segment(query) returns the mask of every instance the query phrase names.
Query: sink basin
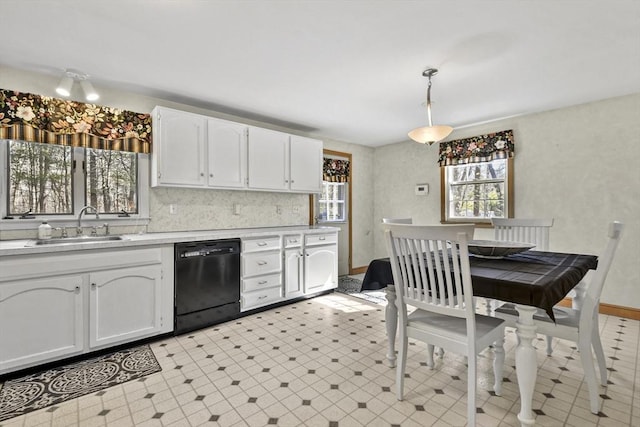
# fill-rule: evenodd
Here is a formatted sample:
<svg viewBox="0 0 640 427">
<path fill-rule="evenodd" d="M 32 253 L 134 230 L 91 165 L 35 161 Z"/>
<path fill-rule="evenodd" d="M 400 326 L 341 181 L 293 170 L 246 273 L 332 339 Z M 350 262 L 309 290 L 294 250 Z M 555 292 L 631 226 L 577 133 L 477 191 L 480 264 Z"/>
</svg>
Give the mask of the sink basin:
<svg viewBox="0 0 640 427">
<path fill-rule="evenodd" d="M 109 241 L 116 241 L 127 240 L 127 238 L 122 236 L 115 235 L 111 235 L 107 236 L 104 235 L 100 236 L 85 236 L 62 238 L 54 238 L 46 240 L 37 240 L 29 242 L 26 246 L 56 245 L 62 245 L 84 243 L 104 242 Z"/>
</svg>

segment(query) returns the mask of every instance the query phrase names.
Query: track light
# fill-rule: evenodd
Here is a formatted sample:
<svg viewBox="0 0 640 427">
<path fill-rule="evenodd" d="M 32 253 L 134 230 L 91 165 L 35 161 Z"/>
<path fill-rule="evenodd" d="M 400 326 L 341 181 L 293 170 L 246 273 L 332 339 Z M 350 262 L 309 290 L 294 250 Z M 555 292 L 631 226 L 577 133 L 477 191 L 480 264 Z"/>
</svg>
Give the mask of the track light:
<svg viewBox="0 0 640 427">
<path fill-rule="evenodd" d="M 65 70 L 65 74 L 56 88 L 56 92 L 62 96 L 69 97 L 71 93 L 71 90 L 75 81 L 79 82 L 87 101 L 94 101 L 99 99 L 99 95 L 95 90 L 92 84 L 88 80 L 88 75 L 72 69 Z"/>
<path fill-rule="evenodd" d="M 74 82 L 73 78 L 72 78 L 68 76 L 64 76 L 61 80 L 56 89 L 56 92 L 60 95 L 66 97 L 70 96 L 70 92 Z"/>
<path fill-rule="evenodd" d="M 99 95 L 95 90 L 93 86 L 89 81 L 85 79 L 86 80 L 80 80 L 80 84 L 84 92 L 87 101 L 94 101 L 98 99 L 99 99 Z"/>
</svg>

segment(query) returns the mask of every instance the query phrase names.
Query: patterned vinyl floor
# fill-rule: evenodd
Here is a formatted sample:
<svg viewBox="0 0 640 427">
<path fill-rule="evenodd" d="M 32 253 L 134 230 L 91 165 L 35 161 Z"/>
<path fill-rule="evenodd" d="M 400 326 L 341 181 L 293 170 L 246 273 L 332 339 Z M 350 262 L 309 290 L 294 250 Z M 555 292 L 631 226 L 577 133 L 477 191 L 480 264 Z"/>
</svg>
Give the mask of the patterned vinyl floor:
<svg viewBox="0 0 640 427">
<path fill-rule="evenodd" d="M 384 307 L 340 293 L 336 293 L 285 306 L 181 336 L 164 339 L 150 344 L 163 371 L 2 422 L 1 427 L 69 426 L 302 426 L 319 427 L 400 426 L 460 426 L 465 424 L 466 398 L 466 368 L 461 357 L 447 352 L 431 371 L 424 364 L 424 346 L 416 342 L 410 346 L 404 402 L 395 399 L 394 369 L 387 367 Z M 589 412 L 588 396 L 577 351 L 570 342 L 555 340 L 554 357 L 546 357 L 542 338 L 537 342 L 539 371 L 534 398 L 538 426 L 640 426 L 640 387 L 639 368 L 640 322 L 601 315 L 602 338 L 610 374 L 608 388 L 601 387 L 602 411 L 598 416 Z M 478 424 L 484 426 L 517 426 L 519 406 L 514 360 L 515 334 L 507 329 L 505 379 L 502 397 L 492 395 L 491 349 L 479 356 L 478 394 Z"/>
</svg>

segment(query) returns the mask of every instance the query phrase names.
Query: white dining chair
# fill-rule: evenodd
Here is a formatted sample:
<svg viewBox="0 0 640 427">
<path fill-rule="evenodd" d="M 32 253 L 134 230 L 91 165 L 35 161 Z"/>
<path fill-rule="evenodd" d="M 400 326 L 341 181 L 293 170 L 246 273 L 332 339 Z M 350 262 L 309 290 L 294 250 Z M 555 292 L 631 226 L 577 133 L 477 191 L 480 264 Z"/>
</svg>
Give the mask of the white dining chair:
<svg viewBox="0 0 640 427">
<path fill-rule="evenodd" d="M 386 224 L 412 224 L 412 218 L 384 218 L 383 217 L 382 222 Z"/>
<path fill-rule="evenodd" d="M 580 306 L 571 308 L 555 306 L 554 311 L 555 322 L 541 309 L 533 317 L 539 333 L 576 342 L 578 347 L 590 398 L 590 409 L 592 413 L 597 414 L 600 407 L 592 349 L 595 353 L 600 373 L 600 382 L 603 386 L 607 384 L 607 373 L 604 355 L 599 333 L 598 317 L 600 296 L 622 234 L 623 224 L 616 221 L 609 225 L 607 244 L 603 253 L 599 256 L 597 268 L 589 281 L 583 280 L 586 284 Z M 507 325 L 515 327 L 518 316 L 517 310 L 513 304 L 505 304 L 495 310 L 495 316 L 505 320 Z"/>
<path fill-rule="evenodd" d="M 535 245 L 535 249 L 542 251 L 548 251 L 549 247 L 549 229 L 553 226 L 554 218 L 490 218 L 494 229 L 494 240 L 524 243 L 530 243 Z"/>
<path fill-rule="evenodd" d="M 467 246 L 469 237 L 473 235 L 474 225 L 445 226 L 424 226 L 397 224 L 388 224 L 385 230 L 385 239 L 390 260 L 397 298 L 399 333 L 399 349 L 396 375 L 397 399 L 403 400 L 404 379 L 407 362 L 408 338 L 426 342 L 429 355 L 429 365 L 433 369 L 433 348 L 437 346 L 465 356 L 468 361 L 468 425 L 475 426 L 477 367 L 476 354 L 493 344 L 495 357 L 493 365 L 495 378 L 494 391 L 496 395 L 501 395 L 504 357 L 504 323 L 501 319 L 475 313 Z M 416 308 L 409 315 L 408 307 Z M 424 248 L 430 248 L 425 253 Z"/>
</svg>

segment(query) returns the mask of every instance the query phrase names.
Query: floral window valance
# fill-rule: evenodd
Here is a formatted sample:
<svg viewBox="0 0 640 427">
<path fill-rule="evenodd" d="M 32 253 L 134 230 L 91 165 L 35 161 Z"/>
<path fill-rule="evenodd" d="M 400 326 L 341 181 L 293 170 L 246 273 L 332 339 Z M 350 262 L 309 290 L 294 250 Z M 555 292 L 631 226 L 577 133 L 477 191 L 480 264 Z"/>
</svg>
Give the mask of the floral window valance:
<svg viewBox="0 0 640 427">
<path fill-rule="evenodd" d="M 446 142 L 441 142 L 439 146 L 439 166 L 446 166 L 471 163 L 488 162 L 493 160 L 509 158 L 514 156 L 514 142 L 512 129 L 503 131 Z"/>
<path fill-rule="evenodd" d="M 152 136 L 152 124 L 150 115 L 130 111 L 19 92 L 0 89 L 0 139 L 9 139 L 69 146 L 132 152 L 139 153 L 147 153 L 151 152 Z"/>
<path fill-rule="evenodd" d="M 323 180 L 330 182 L 348 182 L 350 173 L 350 163 L 348 160 L 344 160 L 329 158 L 324 158 L 323 165 Z"/>
</svg>

